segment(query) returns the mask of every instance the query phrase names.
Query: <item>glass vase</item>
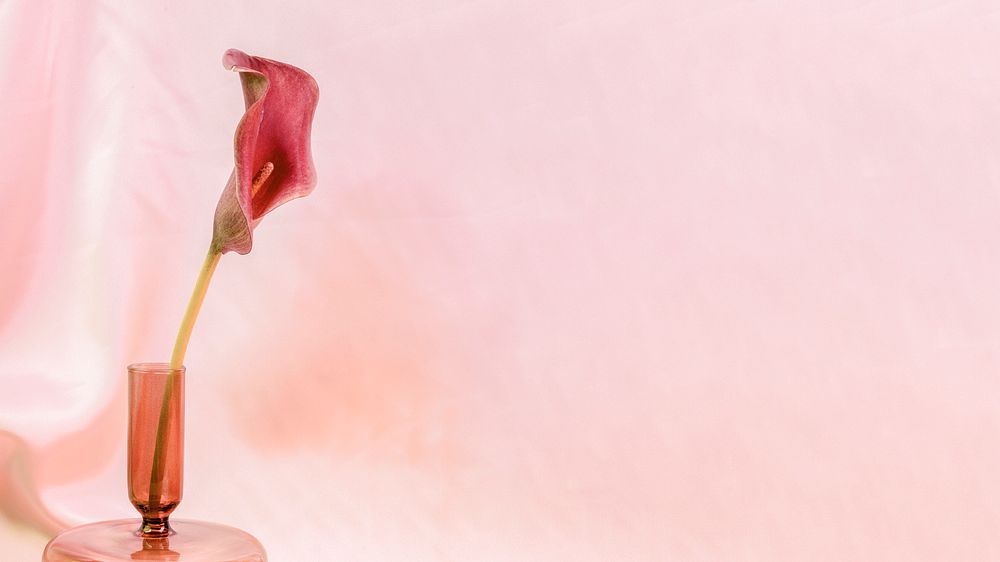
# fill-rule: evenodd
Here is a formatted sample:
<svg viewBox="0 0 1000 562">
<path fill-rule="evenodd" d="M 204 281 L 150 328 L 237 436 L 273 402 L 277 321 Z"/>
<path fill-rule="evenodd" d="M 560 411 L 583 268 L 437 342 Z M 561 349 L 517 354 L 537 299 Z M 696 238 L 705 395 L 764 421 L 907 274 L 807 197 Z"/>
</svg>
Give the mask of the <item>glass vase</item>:
<svg viewBox="0 0 1000 562">
<path fill-rule="evenodd" d="M 184 460 L 184 367 L 172 369 L 165 363 L 140 363 L 128 366 L 129 403 L 127 476 L 129 499 L 142 517 L 87 524 L 62 532 L 48 543 L 43 554 L 42 562 L 112 562 L 142 560 L 156 560 L 190 562 L 267 562 L 265 551 L 256 539 L 243 531 L 220 524 L 187 520 L 171 520 L 170 516 L 182 499 Z"/>
<path fill-rule="evenodd" d="M 182 499 L 184 436 L 184 367 L 172 370 L 149 364 L 138 364 L 129 367 L 129 413 L 127 459 L 128 489 L 130 500 L 143 518 L 139 533 L 151 539 L 170 535 L 169 516 Z"/>
</svg>

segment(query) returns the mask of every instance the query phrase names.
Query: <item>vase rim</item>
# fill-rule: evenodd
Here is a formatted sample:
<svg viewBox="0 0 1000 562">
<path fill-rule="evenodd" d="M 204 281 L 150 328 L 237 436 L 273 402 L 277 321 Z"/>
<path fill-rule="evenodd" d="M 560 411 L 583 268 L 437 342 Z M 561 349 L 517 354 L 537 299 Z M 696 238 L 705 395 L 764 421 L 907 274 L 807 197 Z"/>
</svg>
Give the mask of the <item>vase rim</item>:
<svg viewBox="0 0 1000 562">
<path fill-rule="evenodd" d="M 129 372 L 133 372 L 155 374 L 166 374 L 172 372 L 184 372 L 186 368 L 184 365 L 177 368 L 171 368 L 168 362 L 139 362 L 128 365 L 127 369 Z"/>
</svg>

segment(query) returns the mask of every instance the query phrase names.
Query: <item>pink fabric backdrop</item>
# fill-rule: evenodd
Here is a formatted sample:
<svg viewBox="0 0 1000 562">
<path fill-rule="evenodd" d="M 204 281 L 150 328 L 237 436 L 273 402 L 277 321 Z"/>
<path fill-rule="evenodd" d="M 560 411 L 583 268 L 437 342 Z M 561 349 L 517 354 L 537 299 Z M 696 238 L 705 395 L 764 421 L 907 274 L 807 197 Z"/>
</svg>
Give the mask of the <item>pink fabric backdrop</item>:
<svg viewBox="0 0 1000 562">
<path fill-rule="evenodd" d="M 232 165 L 231 135 L 243 109 L 238 79 L 221 68 L 220 57 L 229 46 L 296 64 L 312 72 L 323 90 L 313 132 L 319 188 L 264 220 L 250 256 L 224 256 L 189 350 L 187 484 L 178 516 L 221 521 L 250 530 L 276 560 L 465 560 L 898 561 L 1000 560 L 1000 13 L 991 1 L 659 1 L 109 2 L 0 2 L 0 494 L 0 560 L 36 560 L 48 536 L 63 525 L 131 515 L 124 488 L 125 365 L 165 359 L 210 235 L 213 208 Z"/>
</svg>

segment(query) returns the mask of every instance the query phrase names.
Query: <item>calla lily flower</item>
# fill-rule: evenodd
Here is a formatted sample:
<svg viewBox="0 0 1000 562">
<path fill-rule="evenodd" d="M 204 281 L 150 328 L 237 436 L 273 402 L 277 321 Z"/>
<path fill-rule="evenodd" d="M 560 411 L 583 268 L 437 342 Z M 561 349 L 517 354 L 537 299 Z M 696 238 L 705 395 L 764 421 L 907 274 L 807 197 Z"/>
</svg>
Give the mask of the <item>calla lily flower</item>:
<svg viewBox="0 0 1000 562">
<path fill-rule="evenodd" d="M 286 202 L 309 194 L 317 183 L 310 147 L 311 126 L 319 96 L 318 84 L 309 74 L 297 67 L 230 49 L 223 56 L 224 67 L 239 73 L 244 95 L 246 110 L 237 128 L 234 141 L 235 167 L 220 198 L 215 215 L 212 249 L 219 253 L 234 251 L 241 255 L 251 251 L 253 230 L 267 213 Z"/>
<path fill-rule="evenodd" d="M 311 126 L 319 94 L 318 85 L 308 73 L 293 66 L 230 49 L 223 56 L 225 68 L 239 72 L 245 101 L 246 110 L 237 128 L 234 140 L 235 166 L 216 208 L 212 241 L 181 324 L 170 361 L 171 375 L 182 365 L 193 328 L 215 269 L 222 255 L 230 251 L 245 255 L 251 251 L 253 230 L 265 215 L 285 202 L 309 194 L 317 183 L 310 147 Z M 150 472 L 149 505 L 158 504 L 162 496 L 167 417 L 171 386 L 168 382 L 164 391 Z"/>
</svg>

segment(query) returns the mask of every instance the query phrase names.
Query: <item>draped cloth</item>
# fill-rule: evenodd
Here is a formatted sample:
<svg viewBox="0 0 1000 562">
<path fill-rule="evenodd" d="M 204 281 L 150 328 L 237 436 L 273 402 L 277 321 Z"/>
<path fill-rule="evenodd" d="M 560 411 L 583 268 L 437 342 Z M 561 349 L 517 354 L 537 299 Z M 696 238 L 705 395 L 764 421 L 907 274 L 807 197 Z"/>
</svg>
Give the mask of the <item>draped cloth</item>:
<svg viewBox="0 0 1000 562">
<path fill-rule="evenodd" d="M 159 2 L 6 0 L 0 9 L 0 560 L 35 560 L 49 537 L 66 525 L 135 515 L 125 492 L 126 365 L 166 359 L 209 240 L 215 203 L 232 167 L 232 134 L 244 107 L 238 79 L 218 63 L 227 47 L 297 65 L 313 74 L 323 91 L 313 128 L 317 190 L 271 214 L 255 231 L 253 253 L 221 259 L 187 353 L 186 496 L 174 516 L 228 523 L 255 534 L 275 560 L 984 560 L 1000 558 L 1000 378 L 1000 48 L 1000 20 L 992 2 L 892 1 L 791 2 L 687 1 Z"/>
</svg>

